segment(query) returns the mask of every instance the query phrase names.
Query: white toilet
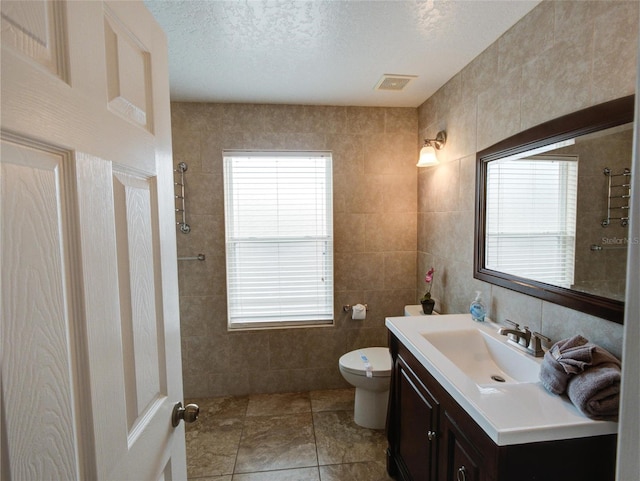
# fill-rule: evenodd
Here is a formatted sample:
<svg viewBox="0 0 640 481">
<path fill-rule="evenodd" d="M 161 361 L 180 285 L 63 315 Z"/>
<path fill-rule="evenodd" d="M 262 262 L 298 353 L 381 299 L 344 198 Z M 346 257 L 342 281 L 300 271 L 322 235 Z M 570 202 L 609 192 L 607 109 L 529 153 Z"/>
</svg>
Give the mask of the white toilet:
<svg viewBox="0 0 640 481">
<path fill-rule="evenodd" d="M 369 347 L 348 352 L 339 358 L 339 368 L 343 378 L 356 388 L 355 397 L 354 420 L 360 426 L 372 429 L 383 429 L 385 425 L 392 367 L 392 361 L 388 347 Z"/>
</svg>

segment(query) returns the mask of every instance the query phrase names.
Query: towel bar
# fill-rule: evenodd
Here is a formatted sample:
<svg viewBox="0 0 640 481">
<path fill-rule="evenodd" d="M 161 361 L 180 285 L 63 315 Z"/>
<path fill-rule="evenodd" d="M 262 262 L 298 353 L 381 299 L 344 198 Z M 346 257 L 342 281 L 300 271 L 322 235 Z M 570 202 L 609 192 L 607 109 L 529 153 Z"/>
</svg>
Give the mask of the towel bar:
<svg viewBox="0 0 640 481">
<path fill-rule="evenodd" d="M 180 192 L 175 195 L 175 199 L 181 202 L 181 207 L 176 207 L 174 212 L 182 214 L 181 219 L 175 223 L 180 227 L 180 231 L 184 234 L 188 234 L 191 229 L 189 225 L 186 221 L 186 213 L 185 190 L 185 184 L 184 175 L 188 168 L 187 164 L 183 162 L 178 163 L 174 172 L 180 174 L 180 182 L 174 180 L 174 185 L 180 187 Z"/>
<path fill-rule="evenodd" d="M 206 259 L 204 254 L 199 254 L 196 256 L 178 257 L 177 261 L 189 261 L 194 260 L 203 261 Z"/>
</svg>

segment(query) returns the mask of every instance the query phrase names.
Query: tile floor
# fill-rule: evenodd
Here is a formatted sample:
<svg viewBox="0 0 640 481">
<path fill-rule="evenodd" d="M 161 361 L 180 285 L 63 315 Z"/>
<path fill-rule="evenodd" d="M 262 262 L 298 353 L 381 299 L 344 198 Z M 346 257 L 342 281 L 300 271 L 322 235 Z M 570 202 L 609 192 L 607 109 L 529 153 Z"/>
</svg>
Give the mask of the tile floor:
<svg viewBox="0 0 640 481">
<path fill-rule="evenodd" d="M 385 467 L 386 439 L 382 430 L 371 430 L 360 427 L 353 422 L 354 389 L 340 389 L 297 393 L 266 394 L 189 400 L 200 405 L 200 416 L 197 422 L 187 426 L 186 439 L 188 478 L 193 481 L 389 481 Z"/>
</svg>

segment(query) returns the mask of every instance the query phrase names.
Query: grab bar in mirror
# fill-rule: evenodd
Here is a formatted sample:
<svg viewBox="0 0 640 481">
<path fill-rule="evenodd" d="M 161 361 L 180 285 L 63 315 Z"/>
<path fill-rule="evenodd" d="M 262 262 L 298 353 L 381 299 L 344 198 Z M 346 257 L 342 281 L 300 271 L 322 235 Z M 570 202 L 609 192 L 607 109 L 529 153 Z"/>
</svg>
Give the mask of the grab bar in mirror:
<svg viewBox="0 0 640 481">
<path fill-rule="evenodd" d="M 621 226 L 626 227 L 628 224 L 629 220 L 628 216 L 613 217 L 611 212 L 617 210 L 628 211 L 629 207 L 628 204 L 631 192 L 631 183 L 613 184 L 612 182 L 612 178 L 622 176 L 626 178 L 631 177 L 631 169 L 625 168 L 622 173 L 617 174 L 613 174 L 610 168 L 606 167 L 603 171 L 604 175 L 607 176 L 607 186 L 608 190 L 607 203 L 607 217 L 601 221 L 602 228 L 609 226 L 612 220 L 620 220 Z M 612 205 L 612 199 L 626 199 L 626 205 Z M 622 190 L 614 190 L 616 189 L 624 189 Z"/>
<path fill-rule="evenodd" d="M 628 246 L 624 245 L 604 246 L 593 244 L 590 246 L 590 250 L 593 251 L 611 250 L 616 249 L 627 249 L 627 247 Z"/>
</svg>

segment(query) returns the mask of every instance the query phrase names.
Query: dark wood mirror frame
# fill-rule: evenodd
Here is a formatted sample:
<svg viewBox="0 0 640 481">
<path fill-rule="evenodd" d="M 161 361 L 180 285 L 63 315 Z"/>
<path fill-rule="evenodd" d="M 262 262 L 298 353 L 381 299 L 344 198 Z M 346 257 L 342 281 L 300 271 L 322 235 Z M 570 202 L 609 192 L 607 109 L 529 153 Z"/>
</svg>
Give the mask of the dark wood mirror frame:
<svg viewBox="0 0 640 481">
<path fill-rule="evenodd" d="M 581 110 L 541 124 L 519 133 L 477 153 L 476 160 L 476 199 L 474 265 L 474 277 L 480 280 L 592 315 L 622 324 L 624 315 L 624 302 L 552 285 L 485 268 L 486 179 L 488 162 L 554 143 L 628 123 L 634 121 L 634 96 L 632 95 Z"/>
</svg>

